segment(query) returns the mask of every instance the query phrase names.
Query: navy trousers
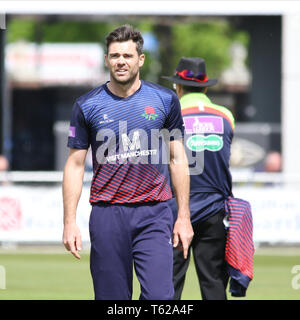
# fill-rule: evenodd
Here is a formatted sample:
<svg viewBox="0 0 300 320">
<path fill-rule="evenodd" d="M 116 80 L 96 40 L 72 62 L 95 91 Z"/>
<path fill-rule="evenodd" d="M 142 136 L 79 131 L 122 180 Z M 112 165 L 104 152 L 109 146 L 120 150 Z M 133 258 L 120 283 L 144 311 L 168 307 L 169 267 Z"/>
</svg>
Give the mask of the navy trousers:
<svg viewBox="0 0 300 320">
<path fill-rule="evenodd" d="M 173 268 L 172 227 L 173 219 L 172 212 L 166 202 L 139 205 L 135 204 L 116 205 L 104 204 L 93 205 L 89 225 L 91 243 L 90 266 L 95 295 L 95 299 L 108 300 L 130 300 L 132 296 L 133 266 L 141 286 L 141 292 L 140 299 L 155 300 L 173 300 L 174 293 L 173 280 L 172 282 Z"/>
</svg>

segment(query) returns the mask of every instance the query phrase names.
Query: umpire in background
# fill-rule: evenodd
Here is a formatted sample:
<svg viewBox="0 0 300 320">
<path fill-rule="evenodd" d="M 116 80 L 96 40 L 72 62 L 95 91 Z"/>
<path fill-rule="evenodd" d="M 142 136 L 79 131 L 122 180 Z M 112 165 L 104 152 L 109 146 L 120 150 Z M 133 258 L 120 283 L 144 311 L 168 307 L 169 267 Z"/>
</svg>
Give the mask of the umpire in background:
<svg viewBox="0 0 300 320">
<path fill-rule="evenodd" d="M 201 58 L 187 58 L 183 57 L 179 62 L 174 75 L 170 77 L 163 77 L 173 83 L 180 101 L 185 127 L 185 149 L 189 158 L 190 170 L 190 202 L 191 220 L 194 232 L 194 237 L 190 246 L 187 259 L 184 259 L 179 250 L 174 249 L 174 273 L 173 278 L 175 290 L 174 299 L 179 300 L 181 296 L 192 249 L 203 301 L 204 300 L 226 300 L 226 289 L 228 278 L 225 260 L 225 250 L 226 236 L 224 222 L 225 213 L 224 204 L 226 198 L 232 195 L 232 180 L 229 168 L 230 150 L 234 129 L 234 119 L 231 112 L 227 108 L 212 103 L 206 94 L 207 88 L 216 84 L 218 79 L 211 79 L 207 78 L 205 61 Z M 202 168 L 196 175 L 192 163 L 196 159 L 202 159 Z M 169 203 L 176 219 L 176 201 L 174 197 Z"/>
</svg>

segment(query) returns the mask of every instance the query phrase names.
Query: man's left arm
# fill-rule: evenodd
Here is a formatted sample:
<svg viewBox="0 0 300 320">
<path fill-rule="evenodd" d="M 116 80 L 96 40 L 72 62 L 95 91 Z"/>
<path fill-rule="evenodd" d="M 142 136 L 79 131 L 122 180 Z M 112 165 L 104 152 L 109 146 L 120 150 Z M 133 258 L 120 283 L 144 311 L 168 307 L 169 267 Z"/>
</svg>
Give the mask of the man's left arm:
<svg viewBox="0 0 300 320">
<path fill-rule="evenodd" d="M 183 143 L 181 139 L 176 139 L 169 142 L 170 150 L 170 164 L 169 166 L 172 183 L 174 190 L 177 203 L 178 211 L 178 216 L 174 226 L 173 233 L 173 246 L 183 251 L 184 258 L 187 259 L 188 249 L 193 237 L 193 230 L 190 219 L 189 200 L 190 183 L 189 170 L 187 158 L 185 152 Z"/>
</svg>

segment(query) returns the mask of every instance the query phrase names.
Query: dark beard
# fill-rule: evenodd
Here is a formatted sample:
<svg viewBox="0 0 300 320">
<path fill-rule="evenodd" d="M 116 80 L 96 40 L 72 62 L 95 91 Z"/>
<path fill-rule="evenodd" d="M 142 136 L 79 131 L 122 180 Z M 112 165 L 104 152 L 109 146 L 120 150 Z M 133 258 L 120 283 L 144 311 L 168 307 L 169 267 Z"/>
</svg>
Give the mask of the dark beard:
<svg viewBox="0 0 300 320">
<path fill-rule="evenodd" d="M 126 80 L 120 80 L 114 77 L 114 76 L 111 72 L 110 76 L 114 79 L 114 81 L 117 83 L 121 85 L 124 85 L 125 86 L 129 84 L 134 83 L 134 82 L 138 76 L 138 73 L 137 73 L 133 75 L 129 78 Z"/>
</svg>

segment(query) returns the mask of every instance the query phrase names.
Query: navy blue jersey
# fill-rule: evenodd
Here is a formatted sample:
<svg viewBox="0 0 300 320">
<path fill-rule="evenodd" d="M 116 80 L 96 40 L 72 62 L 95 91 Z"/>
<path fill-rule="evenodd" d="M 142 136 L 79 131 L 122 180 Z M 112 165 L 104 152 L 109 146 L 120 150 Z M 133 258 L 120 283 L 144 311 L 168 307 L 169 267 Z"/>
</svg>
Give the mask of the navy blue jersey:
<svg viewBox="0 0 300 320">
<path fill-rule="evenodd" d="M 232 194 L 232 180 L 229 168 L 230 148 L 233 136 L 234 124 L 234 119 L 230 111 L 224 107 L 213 104 L 205 94 L 201 93 L 191 93 L 183 96 L 180 101 L 185 128 L 185 148 L 189 159 L 190 167 L 190 201 L 191 219 L 192 223 L 198 221 L 206 219 L 224 208 L 224 200 Z M 174 198 L 169 202 L 176 216 L 176 202 Z"/>
<path fill-rule="evenodd" d="M 117 203 L 133 203 L 159 201 L 166 201 L 172 197 L 168 167 L 168 154 L 165 139 L 177 139 L 183 136 L 183 121 L 181 113 L 179 100 L 173 91 L 146 81 L 141 81 L 141 86 L 134 94 L 125 98 L 119 97 L 110 92 L 106 84 L 94 89 L 76 100 L 73 107 L 68 140 L 68 148 L 87 149 L 91 146 L 93 162 L 93 177 L 90 196 L 90 203 L 94 204 L 98 202 Z M 166 132 L 171 133 L 171 137 L 166 137 Z"/>
</svg>

